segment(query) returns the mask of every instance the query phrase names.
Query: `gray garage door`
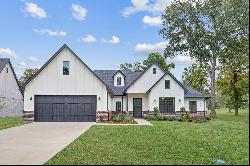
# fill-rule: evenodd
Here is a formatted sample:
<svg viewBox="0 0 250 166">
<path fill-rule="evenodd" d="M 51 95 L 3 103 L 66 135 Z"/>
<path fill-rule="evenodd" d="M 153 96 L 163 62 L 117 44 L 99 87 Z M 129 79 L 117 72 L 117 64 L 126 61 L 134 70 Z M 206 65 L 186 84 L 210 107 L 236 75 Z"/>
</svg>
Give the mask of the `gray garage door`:
<svg viewBox="0 0 250 166">
<path fill-rule="evenodd" d="M 97 96 L 93 95 L 64 95 L 56 96 L 40 95 L 36 95 L 35 98 L 35 121 L 40 122 L 95 122 L 96 120 L 97 98 Z"/>
</svg>

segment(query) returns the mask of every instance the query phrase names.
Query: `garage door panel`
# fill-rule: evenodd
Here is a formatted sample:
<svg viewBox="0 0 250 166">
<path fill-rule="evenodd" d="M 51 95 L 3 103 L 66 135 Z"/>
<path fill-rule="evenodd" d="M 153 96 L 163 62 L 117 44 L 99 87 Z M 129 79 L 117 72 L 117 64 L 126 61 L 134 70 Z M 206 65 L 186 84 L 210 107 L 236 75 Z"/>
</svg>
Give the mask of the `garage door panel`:
<svg viewBox="0 0 250 166">
<path fill-rule="evenodd" d="M 35 120 L 38 121 L 52 121 L 56 122 L 67 121 L 71 122 L 78 121 L 96 121 L 96 96 L 85 96 L 81 95 L 71 96 L 49 96 L 37 95 L 39 96 L 35 96 Z"/>
</svg>

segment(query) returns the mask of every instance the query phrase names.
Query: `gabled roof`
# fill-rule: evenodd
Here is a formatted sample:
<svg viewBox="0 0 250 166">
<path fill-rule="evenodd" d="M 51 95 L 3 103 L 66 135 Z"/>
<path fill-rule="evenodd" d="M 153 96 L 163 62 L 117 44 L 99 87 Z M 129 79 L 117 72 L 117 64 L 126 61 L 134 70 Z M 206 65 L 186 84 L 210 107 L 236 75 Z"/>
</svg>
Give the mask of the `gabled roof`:
<svg viewBox="0 0 250 166">
<path fill-rule="evenodd" d="M 184 97 L 187 98 L 209 98 L 211 97 L 198 91 L 194 89 L 189 86 L 184 84 L 176 79 L 170 72 L 166 72 L 151 88 L 147 91 L 147 93 L 151 93 L 150 92 L 155 86 L 156 85 L 162 80 L 160 79 L 163 79 L 166 74 L 169 74 L 181 87 L 185 90 Z"/>
<path fill-rule="evenodd" d="M 160 80 L 164 78 L 165 75 L 169 74 L 184 90 L 186 94 L 187 90 L 185 86 L 173 76 L 170 72 L 166 71 L 164 75 L 150 88 L 147 92 L 148 94 L 155 86 L 155 85 L 159 84 L 157 83 L 161 81 Z"/>
<path fill-rule="evenodd" d="M 113 77 L 116 72 L 121 70 L 95 70 L 94 69 L 95 74 L 109 87 L 112 91 L 114 96 L 119 96 L 124 95 L 124 92 L 127 87 L 131 84 L 140 76 L 141 72 L 134 72 L 127 70 L 122 70 L 121 71 L 125 76 L 126 78 L 124 82 L 124 86 L 114 86 L 114 82 Z"/>
<path fill-rule="evenodd" d="M 146 69 L 145 68 L 143 72 L 141 72 L 141 74 L 135 79 L 137 80 L 133 80 L 135 81 L 129 85 L 125 90 L 124 92 L 126 92 L 128 88 L 134 84 L 147 70 L 153 65 L 157 65 L 162 71 L 167 72 L 156 62 L 152 62 L 151 65 L 149 65 Z"/>
<path fill-rule="evenodd" d="M 78 60 L 92 72 L 105 86 L 106 86 L 107 90 L 111 91 L 110 90 L 106 84 L 90 69 L 75 53 L 65 44 L 49 59 L 32 77 L 31 77 L 25 82 L 23 88 L 22 86 L 22 90 L 24 90 L 25 86 L 39 74 L 53 59 L 64 49 L 67 48 Z"/>
<path fill-rule="evenodd" d="M 17 77 L 11 62 L 9 58 L 0 58 L 0 73 L 1 73 L 3 69 L 6 65 L 7 64 L 9 64 L 12 71 L 14 75 L 14 77 L 18 86 L 21 93 L 23 95 L 21 91 L 21 89 L 19 85 Z"/>
<path fill-rule="evenodd" d="M 117 73 L 121 73 L 124 77 L 125 79 L 126 75 L 120 70 L 118 70 L 114 73 L 113 78 Z"/>
<path fill-rule="evenodd" d="M 10 62 L 10 59 L 8 58 L 0 58 L 0 73 L 2 71 L 6 64 Z"/>
</svg>

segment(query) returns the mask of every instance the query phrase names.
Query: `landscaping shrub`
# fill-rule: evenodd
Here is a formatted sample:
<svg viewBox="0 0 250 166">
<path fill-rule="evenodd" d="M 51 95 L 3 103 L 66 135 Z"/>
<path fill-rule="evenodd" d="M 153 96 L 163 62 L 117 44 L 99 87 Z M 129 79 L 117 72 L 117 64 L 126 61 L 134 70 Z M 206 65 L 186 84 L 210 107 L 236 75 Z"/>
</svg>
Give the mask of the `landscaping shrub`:
<svg viewBox="0 0 250 166">
<path fill-rule="evenodd" d="M 189 121 L 190 119 L 190 112 L 187 112 L 184 107 L 181 107 L 180 110 L 182 119 L 184 120 L 182 121 Z"/>
<path fill-rule="evenodd" d="M 112 116 L 112 120 L 115 122 L 122 122 L 123 118 L 122 115 L 118 114 L 116 114 Z"/>
<path fill-rule="evenodd" d="M 147 113 L 145 116 L 144 114 L 144 119 L 146 119 L 147 120 L 149 116 Z"/>
<path fill-rule="evenodd" d="M 153 121 L 158 120 L 157 116 L 153 115 L 148 115 L 147 118 L 149 121 Z"/>
<path fill-rule="evenodd" d="M 157 119 L 160 120 L 164 120 L 164 116 L 157 116 Z"/>
<path fill-rule="evenodd" d="M 130 115 L 125 115 L 124 117 L 124 121 L 127 122 L 132 122 L 133 121 L 133 117 Z"/>
<path fill-rule="evenodd" d="M 196 123 L 201 123 L 206 121 L 205 117 L 203 116 L 198 116 L 194 119 L 196 119 Z"/>
<path fill-rule="evenodd" d="M 159 112 L 159 111 L 158 107 L 154 107 L 154 115 L 156 116 Z"/>
</svg>

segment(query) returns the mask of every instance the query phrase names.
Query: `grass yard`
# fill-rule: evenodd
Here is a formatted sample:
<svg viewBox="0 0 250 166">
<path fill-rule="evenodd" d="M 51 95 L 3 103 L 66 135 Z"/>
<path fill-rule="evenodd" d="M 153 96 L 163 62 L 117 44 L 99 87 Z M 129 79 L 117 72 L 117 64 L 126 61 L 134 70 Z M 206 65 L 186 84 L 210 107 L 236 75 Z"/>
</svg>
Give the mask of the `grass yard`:
<svg viewBox="0 0 250 166">
<path fill-rule="evenodd" d="M 240 114 L 237 118 L 231 113 L 227 113 L 227 110 L 217 110 L 218 119 L 216 121 L 212 121 L 205 123 L 197 123 L 173 121 L 154 121 L 152 126 L 94 126 L 82 135 L 67 147 L 52 158 L 46 164 L 64 165 L 65 164 L 124 164 L 128 165 L 133 164 L 215 164 L 215 159 L 224 160 L 226 164 L 238 164 L 245 165 L 249 164 L 249 119 L 248 110 L 240 110 Z"/>
<path fill-rule="evenodd" d="M 25 124 L 25 123 L 21 117 L 0 117 L 0 130 L 3 129 L 9 128 L 12 127 L 21 125 Z"/>
</svg>

